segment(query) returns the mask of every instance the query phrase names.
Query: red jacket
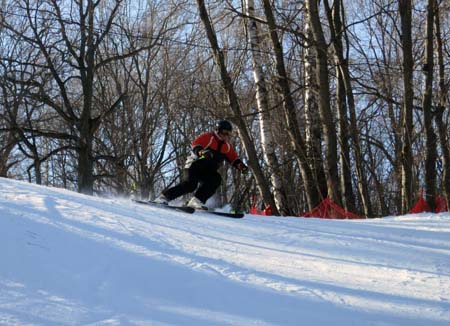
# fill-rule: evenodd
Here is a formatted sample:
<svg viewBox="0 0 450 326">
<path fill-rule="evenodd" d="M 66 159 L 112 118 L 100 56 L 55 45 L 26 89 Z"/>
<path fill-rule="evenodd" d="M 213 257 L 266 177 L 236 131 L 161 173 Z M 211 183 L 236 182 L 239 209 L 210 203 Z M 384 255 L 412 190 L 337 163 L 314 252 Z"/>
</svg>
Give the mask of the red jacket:
<svg viewBox="0 0 450 326">
<path fill-rule="evenodd" d="M 213 156 L 211 160 L 218 166 L 225 160 L 226 160 L 232 165 L 236 167 L 239 162 L 241 162 L 235 150 L 232 145 L 228 142 L 222 139 L 218 136 L 216 132 L 206 132 L 197 137 L 192 143 L 192 151 L 196 155 L 188 159 L 187 166 L 188 168 L 198 157 L 198 152 L 203 149 L 207 149 L 213 151 Z"/>
</svg>

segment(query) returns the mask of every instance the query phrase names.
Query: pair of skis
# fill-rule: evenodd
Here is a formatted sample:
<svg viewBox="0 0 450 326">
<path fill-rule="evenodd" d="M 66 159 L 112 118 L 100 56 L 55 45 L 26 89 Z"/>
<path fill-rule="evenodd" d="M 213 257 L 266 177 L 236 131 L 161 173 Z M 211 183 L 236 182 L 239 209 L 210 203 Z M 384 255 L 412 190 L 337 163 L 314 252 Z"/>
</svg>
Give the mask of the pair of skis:
<svg viewBox="0 0 450 326">
<path fill-rule="evenodd" d="M 160 204 L 149 201 L 146 201 L 133 199 L 133 201 L 137 203 L 142 204 L 158 207 L 160 208 L 174 210 L 183 212 L 191 214 L 195 212 L 196 211 L 194 208 L 186 206 L 176 206 Z M 212 214 L 226 217 L 235 218 L 240 218 L 244 217 L 244 213 L 231 213 L 212 211 L 207 210 L 203 211 L 204 210 L 198 210 L 198 212 Z"/>
</svg>

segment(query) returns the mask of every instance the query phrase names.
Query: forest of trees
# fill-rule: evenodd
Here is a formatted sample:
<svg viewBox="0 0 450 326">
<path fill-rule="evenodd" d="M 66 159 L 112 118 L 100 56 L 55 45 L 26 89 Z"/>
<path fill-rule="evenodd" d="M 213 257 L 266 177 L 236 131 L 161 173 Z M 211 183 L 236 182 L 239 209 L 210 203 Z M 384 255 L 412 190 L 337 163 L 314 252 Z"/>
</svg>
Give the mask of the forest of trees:
<svg viewBox="0 0 450 326">
<path fill-rule="evenodd" d="M 87 194 L 153 198 L 165 187 L 178 181 L 193 138 L 202 132 L 211 130 L 218 119 L 229 119 L 235 126 L 234 145 L 251 169 L 251 176 L 242 176 L 233 169 L 222 168 L 223 185 L 216 197 L 218 204 L 228 202 L 241 209 L 247 209 L 254 195 L 261 205 L 272 205 L 275 215 L 294 215 L 311 209 L 327 197 L 350 211 L 369 217 L 409 212 L 421 190 L 433 210 L 435 197 L 444 195 L 450 208 L 450 167 L 448 91 L 450 84 L 450 0 L 307 0 L 303 1 L 265 0 L 0 0 L 0 176 L 75 190 Z"/>
</svg>

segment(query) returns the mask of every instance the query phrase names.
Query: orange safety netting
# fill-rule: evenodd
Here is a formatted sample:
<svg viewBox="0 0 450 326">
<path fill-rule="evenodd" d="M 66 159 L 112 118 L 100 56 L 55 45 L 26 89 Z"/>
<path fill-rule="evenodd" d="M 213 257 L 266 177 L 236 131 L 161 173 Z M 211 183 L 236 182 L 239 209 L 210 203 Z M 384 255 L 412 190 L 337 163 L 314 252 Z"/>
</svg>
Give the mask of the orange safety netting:
<svg viewBox="0 0 450 326">
<path fill-rule="evenodd" d="M 329 219 L 360 219 L 365 218 L 358 215 L 350 212 L 344 209 L 335 203 L 330 199 L 326 198 L 317 206 L 312 210 L 308 212 L 301 214 L 301 216 L 306 217 L 311 217 Z"/>
</svg>

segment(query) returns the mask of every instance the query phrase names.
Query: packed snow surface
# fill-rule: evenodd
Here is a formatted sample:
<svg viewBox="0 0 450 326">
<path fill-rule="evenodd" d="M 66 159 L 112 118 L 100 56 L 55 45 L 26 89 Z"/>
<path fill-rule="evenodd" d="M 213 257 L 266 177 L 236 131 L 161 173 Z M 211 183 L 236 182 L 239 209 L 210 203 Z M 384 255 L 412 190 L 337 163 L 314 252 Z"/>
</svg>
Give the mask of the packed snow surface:
<svg viewBox="0 0 450 326">
<path fill-rule="evenodd" d="M 247 215 L 242 219 L 232 219 L 204 213 L 188 214 L 137 204 L 128 199 L 90 197 L 64 190 L 0 178 L 0 325 L 53 325 L 57 326 L 72 325 L 154 325 L 237 325 L 241 326 L 258 325 L 450 325 L 450 214 L 422 214 L 366 220 L 328 220 L 287 217 L 267 217 Z"/>
</svg>

